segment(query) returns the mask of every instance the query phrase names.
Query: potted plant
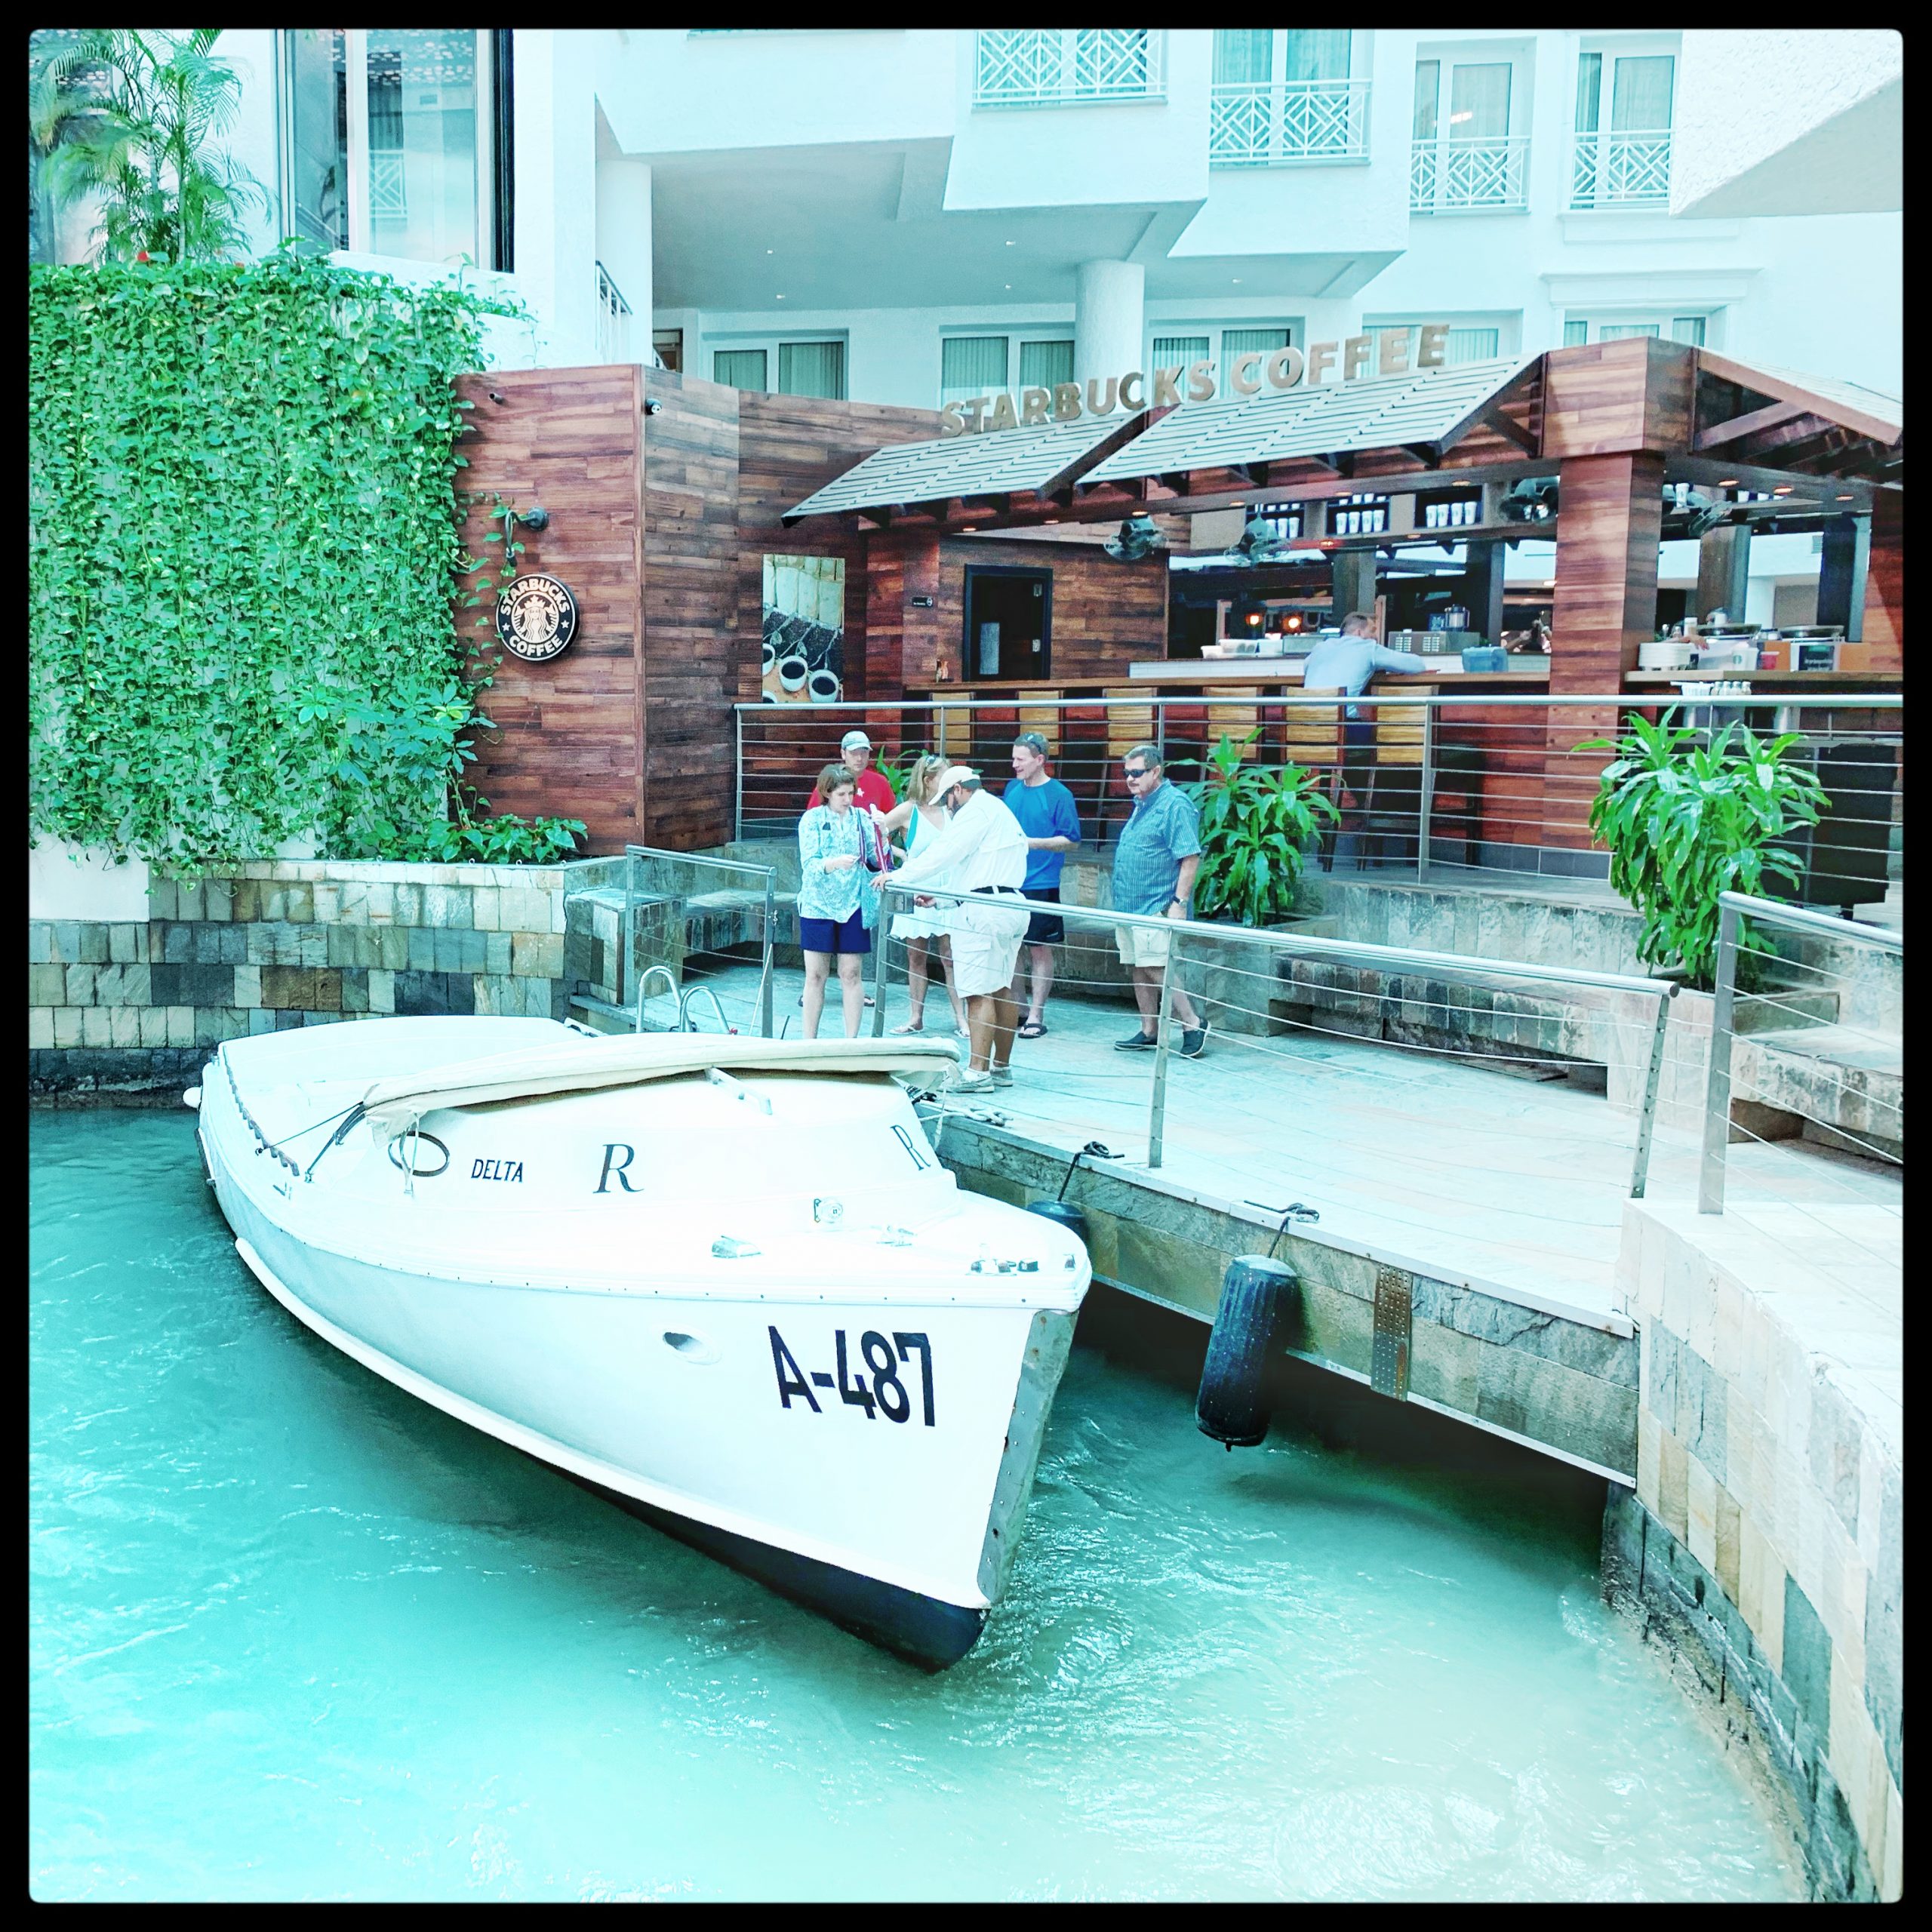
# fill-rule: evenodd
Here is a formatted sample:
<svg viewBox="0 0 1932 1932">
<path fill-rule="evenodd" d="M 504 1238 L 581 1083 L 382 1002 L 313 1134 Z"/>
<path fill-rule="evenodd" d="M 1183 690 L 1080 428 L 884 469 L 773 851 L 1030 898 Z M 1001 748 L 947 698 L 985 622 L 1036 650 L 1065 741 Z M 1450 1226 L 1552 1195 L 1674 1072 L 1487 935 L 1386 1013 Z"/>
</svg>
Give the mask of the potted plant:
<svg viewBox="0 0 1932 1932">
<path fill-rule="evenodd" d="M 1203 777 L 1183 788 L 1199 808 L 1202 858 L 1193 894 L 1196 918 L 1257 929 L 1306 927 L 1311 912 L 1303 884 L 1307 856 L 1339 814 L 1321 789 L 1320 775 L 1291 762 L 1273 768 L 1246 762 L 1241 752 L 1259 736 L 1258 728 L 1238 743 L 1225 734 L 1202 764 Z M 1254 945 L 1235 943 L 1204 948 L 1196 941 L 1189 953 L 1206 953 L 1201 991 L 1215 1024 L 1229 1031 L 1270 1033 L 1281 1026 L 1269 1009 L 1274 971 L 1284 955 L 1263 956 Z"/>
<path fill-rule="evenodd" d="M 1614 751 L 1589 814 L 1592 834 L 1611 854 L 1610 882 L 1640 915 L 1639 956 L 1651 966 L 1681 971 L 1688 986 L 1707 992 L 1715 983 L 1721 891 L 1761 894 L 1771 877 L 1796 880 L 1799 863 L 1781 844 L 1803 827 L 1815 826 L 1829 801 L 1816 775 L 1790 755 L 1799 734 L 1765 739 L 1734 723 L 1711 734 L 1671 724 L 1667 715 L 1656 724 L 1633 715 L 1620 742 L 1589 740 L 1576 749 Z M 1741 956 L 1741 968 L 1758 957 L 1754 949 Z"/>
</svg>

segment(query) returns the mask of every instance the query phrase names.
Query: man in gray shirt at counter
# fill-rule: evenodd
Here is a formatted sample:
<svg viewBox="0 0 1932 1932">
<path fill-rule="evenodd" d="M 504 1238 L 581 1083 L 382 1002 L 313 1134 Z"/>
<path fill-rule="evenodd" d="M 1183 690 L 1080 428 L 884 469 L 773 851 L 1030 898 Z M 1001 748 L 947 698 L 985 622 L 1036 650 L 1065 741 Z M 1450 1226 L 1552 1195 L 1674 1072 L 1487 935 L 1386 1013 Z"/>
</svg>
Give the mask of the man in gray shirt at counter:
<svg viewBox="0 0 1932 1932">
<path fill-rule="evenodd" d="M 1374 641 L 1370 618 L 1359 613 L 1343 617 L 1340 638 L 1318 639 L 1305 662 L 1302 688 L 1304 692 L 1340 689 L 1352 698 L 1362 695 L 1376 670 L 1423 672 L 1430 667 L 1420 655 L 1389 649 Z M 1364 715 L 1362 708 L 1349 703 L 1343 707 L 1342 783 L 1359 808 L 1376 734 L 1373 715 Z M 1337 845 L 1349 841 L 1346 834 Z"/>
<path fill-rule="evenodd" d="M 1353 698 L 1364 693 L 1375 670 L 1421 672 L 1430 667 L 1420 655 L 1390 649 L 1374 641 L 1370 619 L 1361 614 L 1351 614 L 1343 619 L 1340 638 L 1318 639 L 1306 657 L 1302 681 L 1304 691 L 1341 690 Z M 1345 713 L 1349 720 L 1358 721 L 1358 707 L 1350 705 Z"/>
</svg>

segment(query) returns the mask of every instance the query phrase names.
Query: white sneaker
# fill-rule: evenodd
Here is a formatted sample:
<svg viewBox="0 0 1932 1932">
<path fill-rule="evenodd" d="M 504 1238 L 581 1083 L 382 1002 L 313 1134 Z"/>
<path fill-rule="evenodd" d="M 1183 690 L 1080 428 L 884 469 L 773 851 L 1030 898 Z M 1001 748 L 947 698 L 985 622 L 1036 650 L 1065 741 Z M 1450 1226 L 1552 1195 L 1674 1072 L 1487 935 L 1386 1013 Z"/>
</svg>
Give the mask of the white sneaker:
<svg viewBox="0 0 1932 1932">
<path fill-rule="evenodd" d="M 977 1094 L 992 1091 L 996 1084 L 990 1072 L 964 1072 L 955 1078 L 950 1091 L 955 1094 Z"/>
</svg>

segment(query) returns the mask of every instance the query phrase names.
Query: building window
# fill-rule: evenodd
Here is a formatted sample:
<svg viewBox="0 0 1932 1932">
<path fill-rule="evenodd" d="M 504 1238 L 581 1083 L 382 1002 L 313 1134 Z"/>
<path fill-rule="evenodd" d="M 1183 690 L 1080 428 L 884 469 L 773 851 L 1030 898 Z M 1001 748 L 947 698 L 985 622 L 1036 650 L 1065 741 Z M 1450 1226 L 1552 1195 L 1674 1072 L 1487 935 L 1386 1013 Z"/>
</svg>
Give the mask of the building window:
<svg viewBox="0 0 1932 1932">
<path fill-rule="evenodd" d="M 1349 29 L 1216 29 L 1210 128 L 1210 165 L 1225 168 L 1364 160 L 1367 158 L 1369 82 L 1351 77 Z"/>
<path fill-rule="evenodd" d="M 1671 54 L 1611 56 L 1586 51 L 1580 55 L 1575 115 L 1570 205 L 1577 209 L 1668 206 L 1669 194 L 1675 60 Z M 1603 128 L 1604 68 L 1607 60 L 1611 66 L 1608 129 Z"/>
<path fill-rule="evenodd" d="M 1444 361 L 1450 365 L 1496 359 L 1503 352 L 1500 346 L 1503 331 L 1499 324 L 1451 325 L 1444 342 Z M 1408 337 L 1408 351 L 1404 359 L 1407 369 L 1414 369 L 1420 322 L 1402 319 L 1372 320 L 1364 318 L 1364 328 L 1377 335 L 1398 330 Z M 1380 370 L 1379 346 L 1374 367 Z"/>
<path fill-rule="evenodd" d="M 678 372 L 683 368 L 683 331 L 680 328 L 653 331 L 653 347 L 660 367 L 669 371 Z"/>
<path fill-rule="evenodd" d="M 1503 212 L 1526 209 L 1529 137 L 1512 134 L 1513 67 L 1509 61 L 1466 63 L 1429 59 L 1417 64 L 1412 125 L 1411 208 L 1414 213 Z"/>
<path fill-rule="evenodd" d="M 282 186 L 288 234 L 319 247 L 453 265 L 466 261 L 499 269 L 510 262 L 509 181 L 495 151 L 500 130 L 509 126 L 508 59 L 494 57 L 499 36 L 490 29 L 285 29 L 281 35 Z"/>
<path fill-rule="evenodd" d="M 846 391 L 846 343 L 842 338 L 744 343 L 712 350 L 712 380 L 742 390 L 762 392 L 774 389 L 770 377 L 776 371 L 776 393 L 827 399 L 844 399 Z"/>
<path fill-rule="evenodd" d="M 940 407 L 1002 392 L 1010 386 L 1051 389 L 1073 379 L 1073 342 L 1069 338 L 1020 334 L 945 336 L 942 340 Z"/>
<path fill-rule="evenodd" d="M 1186 373 L 1196 361 L 1208 361 L 1218 368 L 1217 397 L 1226 399 L 1237 395 L 1230 380 L 1233 365 L 1241 355 L 1257 352 L 1266 355 L 1300 343 L 1301 332 L 1298 325 L 1284 321 L 1268 325 L 1198 325 L 1187 333 L 1153 337 L 1149 345 L 1147 371 L 1178 367 L 1182 371 L 1184 389 Z"/>
<path fill-rule="evenodd" d="M 1164 35 L 1158 29 L 1081 27 L 1071 28 L 982 29 L 978 32 L 974 102 L 975 107 L 1031 107 L 1163 99 Z"/>
<path fill-rule="evenodd" d="M 1567 347 L 1641 337 L 1668 339 L 1697 347 L 1705 345 L 1709 316 L 1705 314 L 1627 314 L 1601 317 L 1570 315 L 1564 320 L 1562 343 Z"/>
</svg>

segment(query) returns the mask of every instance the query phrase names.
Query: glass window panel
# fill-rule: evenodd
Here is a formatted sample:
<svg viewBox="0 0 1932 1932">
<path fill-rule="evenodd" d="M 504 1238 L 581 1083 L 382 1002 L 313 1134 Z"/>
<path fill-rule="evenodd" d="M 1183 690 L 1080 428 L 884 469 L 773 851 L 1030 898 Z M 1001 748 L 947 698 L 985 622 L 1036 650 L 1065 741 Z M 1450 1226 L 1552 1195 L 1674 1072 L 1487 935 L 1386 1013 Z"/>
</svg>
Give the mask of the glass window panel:
<svg viewBox="0 0 1932 1932">
<path fill-rule="evenodd" d="M 347 91 L 344 33 L 341 29 L 292 29 L 285 35 L 291 125 L 288 132 L 289 218 L 291 235 L 327 250 L 347 248 Z"/>
<path fill-rule="evenodd" d="M 1284 326 L 1270 328 L 1226 329 L 1221 332 L 1222 356 L 1219 395 L 1225 398 L 1236 395 L 1230 381 L 1233 364 L 1240 355 L 1257 351 L 1271 352 L 1289 346 L 1290 332 Z"/>
<path fill-rule="evenodd" d="M 1670 128 L 1674 60 L 1672 56 L 1618 58 L 1615 63 L 1611 118 L 1612 131 L 1663 131 Z"/>
<path fill-rule="evenodd" d="M 683 333 L 681 329 L 654 331 L 653 346 L 663 367 L 669 371 L 681 371 L 682 368 Z"/>
<path fill-rule="evenodd" d="M 1208 337 L 1201 336 L 1155 337 L 1152 346 L 1152 365 L 1154 368 L 1168 368 L 1180 364 L 1184 369 L 1195 361 L 1209 358 L 1211 346 Z"/>
<path fill-rule="evenodd" d="M 1565 320 L 1563 330 L 1563 347 L 1586 345 L 1588 339 L 1588 324 L 1586 320 Z"/>
<path fill-rule="evenodd" d="M 1576 106 L 1575 131 L 1580 133 L 1595 133 L 1599 125 L 1602 55 L 1599 53 L 1586 53 L 1580 55 Z"/>
<path fill-rule="evenodd" d="M 1491 359 L 1499 355 L 1500 330 L 1495 327 L 1484 328 L 1451 328 L 1446 340 L 1446 361 L 1451 365 Z"/>
<path fill-rule="evenodd" d="M 845 392 L 845 344 L 840 341 L 780 343 L 777 352 L 778 392 L 787 395 L 829 399 L 844 399 Z"/>
<path fill-rule="evenodd" d="M 1432 141 L 1436 138 L 1438 105 L 1440 88 L 1440 62 L 1434 60 L 1417 61 L 1415 73 L 1412 128 L 1413 138 L 1417 141 Z"/>
<path fill-rule="evenodd" d="M 481 260 L 478 240 L 478 43 L 474 29 L 368 29 L 369 200 L 371 250 L 377 254 L 443 263 Z"/>
<path fill-rule="evenodd" d="M 1346 79 L 1349 74 L 1350 32 L 1346 27 L 1317 29 L 1287 29 L 1284 33 L 1284 78 L 1290 82 Z"/>
<path fill-rule="evenodd" d="M 1511 70 L 1509 63 L 1457 66 L 1452 69 L 1448 134 L 1451 139 L 1492 139 L 1506 137 L 1509 132 Z"/>
<path fill-rule="evenodd" d="M 1660 325 L 1654 322 L 1641 322 L 1599 325 L 1597 338 L 1601 343 L 1636 337 L 1657 337 L 1660 334 Z"/>
<path fill-rule="evenodd" d="M 718 383 L 741 389 L 763 392 L 766 388 L 767 352 L 764 349 L 713 351 L 713 380 Z"/>
<path fill-rule="evenodd" d="M 1020 349 L 1018 380 L 1021 386 L 1051 387 L 1072 380 L 1074 344 L 1071 340 L 1023 342 Z"/>
<path fill-rule="evenodd" d="M 1271 77 L 1272 29 L 1217 29 L 1214 35 L 1213 81 L 1217 84 L 1267 82 Z"/>
<path fill-rule="evenodd" d="M 1700 316 L 1679 316 L 1673 318 L 1670 331 L 1671 337 L 1678 342 L 1701 346 L 1706 340 L 1706 318 Z"/>
<path fill-rule="evenodd" d="M 945 338 L 942 343 L 942 405 L 1004 389 L 1008 383 L 1008 339 L 1003 336 Z"/>
</svg>

